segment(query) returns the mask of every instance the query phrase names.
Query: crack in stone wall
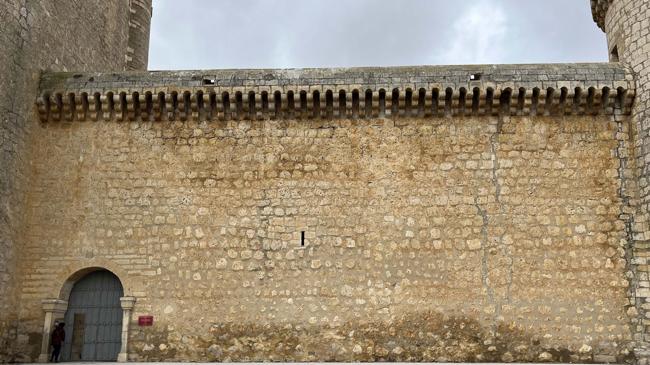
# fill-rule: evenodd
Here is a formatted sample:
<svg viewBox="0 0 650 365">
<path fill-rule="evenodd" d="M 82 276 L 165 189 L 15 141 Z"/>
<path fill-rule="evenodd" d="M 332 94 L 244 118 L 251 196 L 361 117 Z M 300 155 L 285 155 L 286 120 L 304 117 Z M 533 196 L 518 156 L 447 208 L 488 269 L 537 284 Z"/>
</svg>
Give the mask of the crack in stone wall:
<svg viewBox="0 0 650 365">
<path fill-rule="evenodd" d="M 503 218 L 505 214 L 503 204 L 501 201 L 501 185 L 499 181 L 498 173 L 500 164 L 498 156 L 499 136 L 502 132 L 503 124 L 510 121 L 510 117 L 506 116 L 501 116 L 493 119 L 495 123 L 489 126 L 494 130 L 489 137 L 489 159 L 491 166 L 491 185 L 494 190 L 494 202 L 496 209 L 492 214 L 488 213 L 487 208 L 483 208 L 479 202 L 478 196 L 478 192 L 475 192 L 474 203 L 478 213 L 483 223 L 481 229 L 482 240 L 481 245 L 481 265 L 482 281 L 489 300 L 494 307 L 494 314 L 491 326 L 494 335 L 502 318 L 502 307 L 505 303 L 509 303 L 511 299 L 511 293 L 513 270 L 513 259 L 511 251 L 504 242 L 504 237 L 505 231 Z M 490 264 L 489 257 L 495 250 L 499 250 L 508 263 L 505 295 L 502 297 L 495 295 L 495 292 L 489 281 Z M 494 232 L 502 232 L 493 236 L 497 247 L 491 247 L 490 225 L 494 226 Z M 488 197 L 486 205 L 490 206 L 490 200 Z M 494 265 L 499 265 L 498 260 Z"/>
<path fill-rule="evenodd" d="M 503 225 L 502 217 L 504 217 L 505 213 L 503 204 L 501 200 L 501 185 L 499 181 L 498 173 L 500 166 L 498 155 L 499 136 L 502 132 L 504 122 L 510 122 L 510 116 L 499 116 L 497 120 L 496 130 L 490 137 L 490 144 L 491 158 L 493 163 L 492 170 L 492 181 L 495 191 L 495 199 L 498 209 L 499 225 Z M 502 233 L 497 236 L 498 244 L 503 256 L 507 258 L 508 262 L 508 271 L 506 296 L 499 304 L 499 308 L 502 306 L 503 302 L 510 302 L 511 298 L 511 292 L 513 272 L 513 259 L 511 250 L 504 242 L 504 233 Z"/>
<path fill-rule="evenodd" d="M 635 299 L 640 274 L 635 263 L 634 245 L 635 239 L 635 213 L 637 209 L 636 205 L 638 201 L 638 190 L 636 185 L 637 177 L 633 164 L 635 160 L 634 155 L 634 150 L 630 144 L 634 139 L 634 125 L 629 118 L 622 115 L 618 107 L 612 118 L 616 123 L 616 137 L 618 144 L 614 152 L 619 161 L 618 175 L 620 183 L 618 194 L 621 201 L 621 208 L 619 219 L 623 222 L 625 229 L 625 239 L 621 243 L 622 255 L 625 259 L 626 265 L 626 277 L 629 282 L 628 293 L 629 301 L 626 312 L 630 319 L 631 332 L 636 332 L 644 320 L 642 302 Z M 635 336 L 636 341 L 640 339 Z"/>
<path fill-rule="evenodd" d="M 495 336 L 497 332 L 497 319 L 500 314 L 498 303 L 495 297 L 493 288 L 490 284 L 489 275 L 488 251 L 489 239 L 488 229 L 489 225 L 489 218 L 486 210 L 481 207 L 478 200 L 478 193 L 474 197 L 474 203 L 478 214 L 481 218 L 482 222 L 481 231 L 481 243 L 480 247 L 481 267 L 481 281 L 489 302 L 494 309 L 494 314 L 490 326 L 492 336 Z"/>
</svg>

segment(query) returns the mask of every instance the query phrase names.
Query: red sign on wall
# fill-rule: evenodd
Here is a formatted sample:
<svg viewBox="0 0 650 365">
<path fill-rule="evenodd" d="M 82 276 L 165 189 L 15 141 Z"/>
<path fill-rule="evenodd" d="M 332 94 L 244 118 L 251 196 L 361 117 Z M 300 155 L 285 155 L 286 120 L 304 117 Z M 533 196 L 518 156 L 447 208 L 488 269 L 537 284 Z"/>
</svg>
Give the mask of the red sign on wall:
<svg viewBox="0 0 650 365">
<path fill-rule="evenodd" d="M 149 315 L 145 316 L 139 316 L 138 319 L 138 325 L 141 326 L 152 326 L 153 324 L 153 316 Z"/>
</svg>

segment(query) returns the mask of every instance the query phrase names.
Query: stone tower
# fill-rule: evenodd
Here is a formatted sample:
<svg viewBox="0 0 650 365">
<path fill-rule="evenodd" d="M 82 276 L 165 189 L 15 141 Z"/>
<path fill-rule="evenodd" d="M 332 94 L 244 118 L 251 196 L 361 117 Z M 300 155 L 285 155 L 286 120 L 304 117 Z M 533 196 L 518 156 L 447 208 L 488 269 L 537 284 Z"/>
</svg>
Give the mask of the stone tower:
<svg viewBox="0 0 650 365">
<path fill-rule="evenodd" d="M 130 0 L 130 7 L 129 30 L 127 51 L 126 58 L 127 70 L 147 70 L 149 44 L 150 26 L 152 14 L 152 0 Z"/>
<path fill-rule="evenodd" d="M 642 365 L 650 362 L 650 321 L 646 318 L 650 317 L 650 287 L 648 263 L 650 263 L 650 227 L 649 223 L 650 211 L 650 0 L 591 0 L 593 17 L 597 24 L 606 33 L 608 44 L 610 62 L 619 62 L 629 69 L 634 76 L 637 90 L 634 105 L 632 125 L 632 139 L 634 143 L 634 156 L 636 160 L 636 181 L 638 185 L 638 197 L 631 230 L 634 236 L 632 248 L 628 253 L 629 269 L 628 275 L 632 277 L 630 289 L 630 304 L 636 308 L 632 322 L 636 345 L 636 355 Z"/>
<path fill-rule="evenodd" d="M 12 280 L 18 269 L 16 262 L 20 255 L 21 230 L 23 226 L 24 200 L 28 180 L 25 172 L 29 163 L 28 148 L 34 127 L 31 105 L 37 94 L 39 74 L 44 71 L 64 71 L 79 72 L 95 70 L 114 72 L 129 70 L 146 70 L 147 64 L 149 30 L 152 8 L 152 0 L 121 0 L 117 1 L 89 0 L 34 1 L 30 0 L 7 0 L 0 3 L 0 114 L 0 210 L 0 362 L 20 359 L 20 354 L 12 353 L 17 336 L 16 288 Z"/>
</svg>

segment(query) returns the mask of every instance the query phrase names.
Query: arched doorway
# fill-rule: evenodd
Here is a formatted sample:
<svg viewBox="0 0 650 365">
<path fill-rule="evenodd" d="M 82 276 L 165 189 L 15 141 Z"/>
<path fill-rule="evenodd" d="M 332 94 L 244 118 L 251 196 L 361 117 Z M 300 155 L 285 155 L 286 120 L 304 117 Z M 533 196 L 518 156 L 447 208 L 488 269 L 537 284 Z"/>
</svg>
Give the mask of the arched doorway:
<svg viewBox="0 0 650 365">
<path fill-rule="evenodd" d="M 120 299 L 124 294 L 123 287 L 118 277 L 108 270 L 98 270 L 89 273 L 74 283 L 68 301 L 68 308 L 65 315 L 65 323 L 66 337 L 62 350 L 62 361 L 116 361 L 120 352 L 123 320 L 123 314 Z"/>
</svg>

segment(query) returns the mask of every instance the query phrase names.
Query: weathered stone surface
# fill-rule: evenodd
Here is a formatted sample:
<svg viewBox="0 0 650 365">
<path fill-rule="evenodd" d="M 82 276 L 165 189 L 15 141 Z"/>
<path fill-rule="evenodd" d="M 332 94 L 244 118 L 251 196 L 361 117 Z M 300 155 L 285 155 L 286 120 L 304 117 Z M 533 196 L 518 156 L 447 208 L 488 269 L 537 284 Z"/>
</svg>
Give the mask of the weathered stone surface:
<svg viewBox="0 0 650 365">
<path fill-rule="evenodd" d="M 199 71 L 105 74 L 57 73 L 45 74 L 41 81 L 41 96 L 37 102 L 41 121 L 80 120 L 141 120 L 145 121 L 226 120 L 370 118 L 383 118 L 518 115 L 612 115 L 615 111 L 628 115 L 635 95 L 633 77 L 617 64 L 559 64 L 553 65 L 434 66 L 375 68 Z"/>
<path fill-rule="evenodd" d="M 21 300 L 24 333 L 36 337 L 42 324 L 36 301 L 60 290 L 58 279 L 99 260 L 121 276 L 128 295 L 136 295 L 135 315 L 154 315 L 154 327 L 132 327 L 131 356 L 133 360 L 363 360 L 496 361 L 508 357 L 515 361 L 539 361 L 541 353 L 550 353 L 553 361 L 592 361 L 595 355 L 614 356 L 619 362 L 628 360 L 631 334 L 628 324 L 624 248 L 626 235 L 620 213 L 626 206 L 619 196 L 620 138 L 627 139 L 627 124 L 604 116 L 522 117 L 451 118 L 360 119 L 185 122 L 47 122 L 34 132 L 31 185 L 28 196 L 28 227 Z M 18 346 L 28 354 L 34 349 L 27 340 Z M 301 231 L 305 232 L 305 247 L 301 247 Z M 26 274 L 36 267 L 42 275 Z"/>
</svg>

